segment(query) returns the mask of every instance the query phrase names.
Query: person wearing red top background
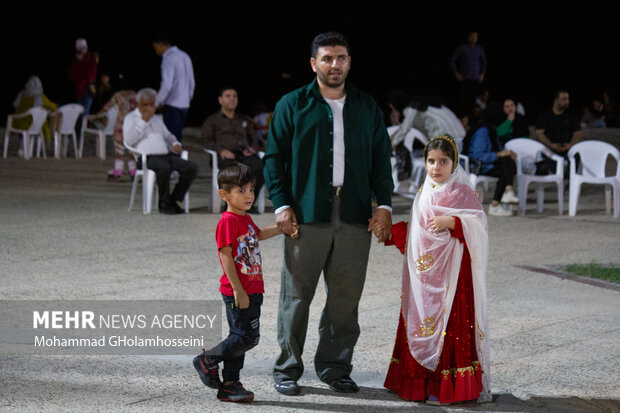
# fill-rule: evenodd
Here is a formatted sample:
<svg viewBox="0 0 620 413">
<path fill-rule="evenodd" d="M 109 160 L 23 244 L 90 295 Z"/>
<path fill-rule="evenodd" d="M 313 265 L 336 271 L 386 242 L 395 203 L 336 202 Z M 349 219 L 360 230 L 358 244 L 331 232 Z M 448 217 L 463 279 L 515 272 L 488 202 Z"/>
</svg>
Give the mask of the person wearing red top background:
<svg viewBox="0 0 620 413">
<path fill-rule="evenodd" d="M 97 75 L 97 68 L 99 61 L 98 55 L 94 53 L 89 52 L 86 39 L 82 38 L 78 38 L 75 45 L 76 51 L 75 57 L 69 69 L 68 76 L 68 80 L 74 85 L 75 97 L 77 103 L 81 104 L 84 108 L 83 116 L 89 115 L 93 100 L 96 91 L 95 87 L 95 83 Z M 76 133 L 79 141 L 81 129 L 81 116 L 76 124 L 77 128 Z"/>
<path fill-rule="evenodd" d="M 193 363 L 203 383 L 210 388 L 218 389 L 217 398 L 222 401 L 248 402 L 253 400 L 254 394 L 243 387 L 239 380 L 239 375 L 244 363 L 245 353 L 257 345 L 260 337 L 259 328 L 260 309 L 263 299 L 264 287 L 262 269 L 262 263 L 258 241 L 268 239 L 280 233 L 276 225 L 266 227 L 261 230 L 246 212 L 251 208 L 255 198 L 254 189 L 256 180 L 248 166 L 236 162 L 221 169 L 218 173 L 219 196 L 227 203 L 227 207 L 218 223 L 215 236 L 219 253 L 220 262 L 224 272 L 220 280 L 220 291 L 225 304 L 229 330 L 229 336 L 215 347 L 195 357 Z M 219 380 L 219 362 L 224 362 L 222 376 L 224 381 Z M 297 233 L 290 235 L 296 237 Z"/>
</svg>

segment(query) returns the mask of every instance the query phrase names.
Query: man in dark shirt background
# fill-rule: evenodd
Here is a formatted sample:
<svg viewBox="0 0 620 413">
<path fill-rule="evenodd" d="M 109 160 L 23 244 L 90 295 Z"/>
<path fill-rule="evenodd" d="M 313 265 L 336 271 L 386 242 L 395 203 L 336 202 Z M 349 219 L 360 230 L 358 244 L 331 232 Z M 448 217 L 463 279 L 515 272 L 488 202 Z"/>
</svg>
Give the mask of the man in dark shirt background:
<svg viewBox="0 0 620 413">
<path fill-rule="evenodd" d="M 559 89 L 555 91 L 553 106 L 540 114 L 535 125 L 536 136 L 539 141 L 556 153 L 565 157 L 570 148 L 581 140 L 580 124 L 577 115 L 569 109 L 569 92 L 564 89 Z"/>
<path fill-rule="evenodd" d="M 222 168 L 236 161 L 248 166 L 256 178 L 255 194 L 258 194 L 264 182 L 262 160 L 257 156 L 258 142 L 254 134 L 252 118 L 237 112 L 238 96 L 236 89 L 231 86 L 225 86 L 220 89 L 218 99 L 221 109 L 208 117 L 203 124 L 201 135 L 205 140 L 205 148 L 217 151 L 218 159 L 218 167 Z M 253 206 L 251 212 L 256 212 L 255 206 Z"/>
<path fill-rule="evenodd" d="M 487 61 L 485 52 L 482 46 L 478 44 L 478 33 L 475 31 L 468 33 L 467 42 L 459 46 L 452 54 L 450 60 L 450 67 L 459 85 L 458 109 L 459 115 L 468 114 L 473 110 L 473 106 L 476 98 L 480 92 L 481 85 L 484 81 L 487 68 Z"/>
</svg>

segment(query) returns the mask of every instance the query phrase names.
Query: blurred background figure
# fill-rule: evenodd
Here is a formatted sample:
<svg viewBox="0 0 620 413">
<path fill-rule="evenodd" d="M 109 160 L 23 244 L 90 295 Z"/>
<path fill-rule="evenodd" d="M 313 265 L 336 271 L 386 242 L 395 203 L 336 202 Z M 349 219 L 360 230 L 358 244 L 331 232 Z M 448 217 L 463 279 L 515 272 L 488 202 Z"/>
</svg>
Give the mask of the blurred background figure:
<svg viewBox="0 0 620 413">
<path fill-rule="evenodd" d="M 38 76 L 33 76 L 28 79 L 23 90 L 19 92 L 13 103 L 15 113 L 23 113 L 33 107 L 41 107 L 45 109 L 50 113 L 56 111 L 58 105 L 50 100 L 44 93 L 42 82 Z M 42 128 L 42 132 L 47 142 L 51 139 L 52 134 L 58 127 L 60 119 L 60 115 L 55 115 L 50 118 L 50 122 L 45 121 Z M 13 123 L 13 127 L 25 130 L 30 127 L 32 120 L 31 116 L 14 119 Z M 20 156 L 23 156 L 23 148 L 21 145 L 18 151 Z"/>
<path fill-rule="evenodd" d="M 254 106 L 253 117 L 254 128 L 255 138 L 258 140 L 259 150 L 263 150 L 265 148 L 265 144 L 267 133 L 272 116 L 273 113 L 268 110 L 264 102 L 260 101 L 257 101 Z"/>
<path fill-rule="evenodd" d="M 485 52 L 482 46 L 478 44 L 478 33 L 475 31 L 468 32 L 467 41 L 459 46 L 453 53 L 450 58 L 450 67 L 458 83 L 459 94 L 458 96 L 457 111 L 460 113 L 468 113 L 475 103 L 476 98 L 480 93 L 481 86 L 485 79 L 487 67 L 487 61 Z"/>
<path fill-rule="evenodd" d="M 88 47 L 86 39 L 82 38 L 78 38 L 75 43 L 76 54 L 68 72 L 68 79 L 73 84 L 75 100 L 84 107 L 83 115 L 78 118 L 76 132 L 78 143 L 81 138 L 81 132 L 82 116 L 86 116 L 90 114 L 91 108 L 96 91 L 95 85 L 99 60 L 97 55 L 88 51 Z"/>
<path fill-rule="evenodd" d="M 126 115 L 137 108 L 136 92 L 133 90 L 117 90 L 108 101 L 102 107 L 96 115 L 90 115 L 88 118 L 94 127 L 102 130 L 107 124 L 106 112 L 117 105 L 118 111 L 114 127 L 114 167 L 107 172 L 108 180 L 115 182 L 120 182 L 124 168 L 125 158 L 127 156 L 128 172 L 131 180 L 134 179 L 136 171 L 136 162 L 131 152 L 127 150 L 124 144 L 123 127 L 123 122 Z"/>
<path fill-rule="evenodd" d="M 76 55 L 70 67 L 68 77 L 74 86 L 75 98 L 77 103 L 81 104 L 84 108 L 84 115 L 89 115 L 92 104 L 93 98 L 96 92 L 95 83 L 97 74 L 98 58 L 95 54 L 88 51 L 86 39 L 82 38 L 78 38 L 75 45 L 76 49 Z"/>
<path fill-rule="evenodd" d="M 606 122 L 606 118 L 607 112 L 604 104 L 602 98 L 596 97 L 591 101 L 591 103 L 584 108 L 582 118 L 582 127 L 595 128 L 603 128 L 607 126 Z"/>
<path fill-rule="evenodd" d="M 502 120 L 500 116 L 501 121 L 496 128 L 497 136 L 501 144 L 504 145 L 508 141 L 515 138 L 528 138 L 530 134 L 528 124 L 525 118 L 517 109 L 517 104 L 513 98 L 505 98 L 502 107 L 505 118 Z"/>
</svg>

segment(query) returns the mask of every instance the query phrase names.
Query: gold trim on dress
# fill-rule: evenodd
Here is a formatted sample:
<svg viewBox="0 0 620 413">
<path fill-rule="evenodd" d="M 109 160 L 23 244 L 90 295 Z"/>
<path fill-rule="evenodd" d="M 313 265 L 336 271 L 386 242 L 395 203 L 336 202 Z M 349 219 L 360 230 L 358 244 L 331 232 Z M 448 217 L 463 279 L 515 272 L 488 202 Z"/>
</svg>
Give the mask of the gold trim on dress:
<svg viewBox="0 0 620 413">
<path fill-rule="evenodd" d="M 425 337 L 433 335 L 435 331 L 435 327 L 436 323 L 434 318 L 432 317 L 426 317 L 424 320 L 422 325 L 420 325 L 419 329 L 421 336 Z"/>
<path fill-rule="evenodd" d="M 417 260 L 416 261 L 416 269 L 419 271 L 424 271 L 430 269 L 434 264 L 434 258 L 430 255 L 428 254 L 421 257 Z"/>
<path fill-rule="evenodd" d="M 447 380 L 451 376 L 454 378 L 458 377 L 464 378 L 466 374 L 470 376 L 475 375 L 475 371 L 479 370 L 480 363 L 477 361 L 472 361 L 472 366 L 465 367 L 459 368 L 453 368 L 446 370 L 441 370 L 442 378 Z"/>
</svg>

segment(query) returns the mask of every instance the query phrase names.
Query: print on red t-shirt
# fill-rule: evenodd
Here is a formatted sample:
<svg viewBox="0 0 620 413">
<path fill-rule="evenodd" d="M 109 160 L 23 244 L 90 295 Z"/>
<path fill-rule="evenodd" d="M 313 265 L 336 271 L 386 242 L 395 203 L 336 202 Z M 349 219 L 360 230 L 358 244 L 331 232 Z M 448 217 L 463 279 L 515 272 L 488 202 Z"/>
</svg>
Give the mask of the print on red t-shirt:
<svg viewBox="0 0 620 413">
<path fill-rule="evenodd" d="M 260 230 L 254 223 L 248 214 L 242 216 L 231 212 L 225 211 L 222 215 L 216 230 L 216 239 L 218 251 L 224 247 L 230 246 L 232 251 L 232 256 L 236 266 L 238 276 L 243 287 L 247 294 L 251 294 L 264 293 L 264 287 L 262 271 L 262 264 L 258 240 Z M 233 291 L 229 280 L 225 272 L 220 279 L 220 292 L 229 296 L 233 296 Z"/>
</svg>

